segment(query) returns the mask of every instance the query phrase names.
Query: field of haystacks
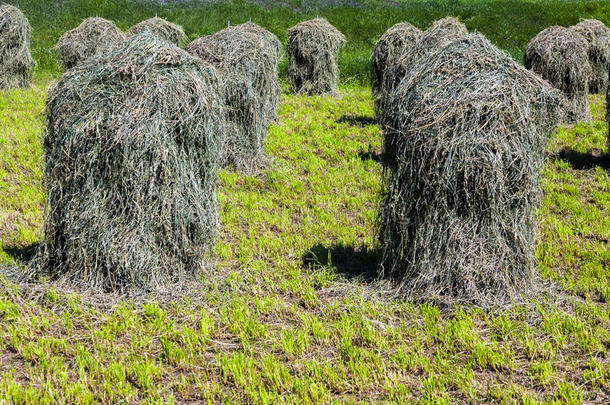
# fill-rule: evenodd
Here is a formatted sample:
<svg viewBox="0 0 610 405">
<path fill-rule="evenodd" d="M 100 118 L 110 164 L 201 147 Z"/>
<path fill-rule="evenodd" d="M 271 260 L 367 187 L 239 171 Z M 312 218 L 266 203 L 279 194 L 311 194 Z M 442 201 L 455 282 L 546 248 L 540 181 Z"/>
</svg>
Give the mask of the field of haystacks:
<svg viewBox="0 0 610 405">
<path fill-rule="evenodd" d="M 383 32 L 403 20 L 422 30 L 444 16 L 456 16 L 471 32 L 476 30 L 521 63 L 529 40 L 551 25 L 570 27 L 583 18 L 595 18 L 610 26 L 608 2 L 516 1 L 359 2 L 349 5 L 289 1 L 276 5 L 243 2 L 143 4 L 124 0 L 45 2 L 25 0 L 15 2 L 32 24 L 32 55 L 36 63 L 31 87 L 0 92 L 0 403 L 385 403 L 610 403 L 610 156 L 605 94 L 587 94 L 592 121 L 559 126 L 544 145 L 540 184 L 542 200 L 534 218 L 539 230 L 534 247 L 537 294 L 509 305 L 487 306 L 459 302 L 454 305 L 424 299 L 414 302 L 377 277 L 384 252 L 378 238 L 381 191 L 389 179 L 384 171 L 383 134 L 370 88 L 371 50 Z M 155 15 L 182 26 L 188 41 L 251 21 L 275 34 L 286 48 L 289 27 L 322 15 L 345 35 L 346 42 L 337 59 L 339 81 L 335 96 L 290 95 L 289 65 L 286 54 L 278 66 L 281 91 L 275 119 L 266 132 L 263 169 L 219 168 L 217 185 L 204 184 L 207 194 L 218 199 L 218 233 L 198 282 L 149 293 L 126 294 L 77 288 L 43 278 L 27 283 L 14 282 L 13 273 L 28 266 L 44 238 L 46 179 L 54 179 L 52 190 L 63 190 L 62 175 L 45 176 L 45 111 L 58 111 L 53 119 L 63 119 L 66 109 L 47 110 L 48 90 L 61 76 L 62 64 L 54 47 L 62 33 L 77 27 L 85 18 L 98 16 L 113 21 L 122 31 Z M 148 155 L 142 176 L 150 164 L 186 182 L 186 168 L 171 165 L 172 155 Z M 128 87 L 120 101 L 128 106 L 133 98 L 150 109 L 158 103 L 144 88 Z M 213 115 L 195 103 L 188 106 L 189 117 L 204 113 L 206 137 L 215 124 Z M 86 156 L 103 161 L 111 147 L 90 141 Z M 81 93 L 80 84 L 89 81 L 78 74 L 94 67 L 73 70 L 76 86 L 65 85 L 76 99 Z M 173 251 L 160 257 L 161 266 L 183 254 Z M 210 156 L 192 156 L 192 165 L 205 166 Z M 191 204 L 180 202 L 173 209 L 190 213 Z M 72 110 L 84 115 L 103 104 Z M 190 64 L 190 59 L 174 56 L 173 64 Z M 120 187 L 123 178 L 115 176 L 111 187 Z M 182 93 L 193 90 L 177 79 Z M 161 226 L 187 226 L 167 220 Z M 494 90 L 497 83 L 491 80 L 482 84 Z M 156 241 L 160 247 L 177 241 Z M 157 198 L 143 199 L 155 207 Z M 422 173 L 430 167 L 419 161 Z M 473 135 L 469 144 L 482 140 Z"/>
</svg>

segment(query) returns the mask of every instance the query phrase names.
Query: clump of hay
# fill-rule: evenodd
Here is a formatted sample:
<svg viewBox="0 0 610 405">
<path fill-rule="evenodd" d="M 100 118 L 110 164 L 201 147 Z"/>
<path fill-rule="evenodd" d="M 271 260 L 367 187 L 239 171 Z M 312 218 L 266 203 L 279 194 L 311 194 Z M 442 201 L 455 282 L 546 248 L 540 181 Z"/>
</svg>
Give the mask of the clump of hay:
<svg viewBox="0 0 610 405">
<path fill-rule="evenodd" d="M 420 37 L 411 51 L 403 55 L 401 63 L 407 71 L 410 67 L 430 54 L 438 51 L 450 42 L 468 35 L 468 31 L 466 26 L 454 17 L 446 17 L 436 21 L 434 21 L 431 25 Z"/>
<path fill-rule="evenodd" d="M 165 284 L 186 280 L 203 269 L 204 258 L 214 239 L 217 227 L 216 172 L 222 131 L 221 102 L 215 68 L 147 31 L 127 39 L 120 47 L 97 55 L 67 71 L 50 90 L 47 108 L 47 129 L 44 142 L 48 210 L 45 223 L 45 239 L 34 268 L 52 279 L 71 280 L 96 289 L 120 291 L 131 289 L 153 290 Z"/>
<path fill-rule="evenodd" d="M 280 94 L 280 88 L 278 80 L 278 65 L 281 52 L 281 43 L 273 34 L 252 23 L 247 23 L 225 29 L 213 34 L 195 40 L 186 47 L 187 52 L 197 56 L 210 63 L 216 68 L 220 76 L 226 109 L 227 132 L 221 160 L 224 165 L 230 165 L 245 171 L 255 171 L 264 166 L 268 159 L 265 150 L 265 139 L 269 125 L 277 116 L 277 105 Z"/>
<path fill-rule="evenodd" d="M 387 97 L 381 99 L 382 103 L 380 107 L 381 113 L 379 118 L 381 122 L 384 122 L 383 112 L 391 101 L 394 89 L 408 76 L 410 71 L 429 55 L 439 51 L 446 45 L 452 41 L 456 40 L 468 35 L 468 31 L 465 25 L 453 17 L 446 17 L 432 23 L 430 27 L 424 32 L 409 51 L 402 54 L 398 61 L 393 64 L 387 73 L 388 81 L 386 86 Z M 394 164 L 394 154 L 396 146 L 392 137 L 389 135 L 385 137 L 384 148 L 386 163 L 390 166 Z"/>
<path fill-rule="evenodd" d="M 603 93 L 608 85 L 608 68 L 610 65 L 610 28 L 606 27 L 603 22 L 592 19 L 584 20 L 570 28 L 582 35 L 587 41 L 589 45 L 588 51 L 589 61 L 592 71 L 589 81 L 589 93 Z"/>
<path fill-rule="evenodd" d="M 403 22 L 395 25 L 388 29 L 375 44 L 371 57 L 372 61 L 372 73 L 371 77 L 372 91 L 373 98 L 377 115 L 379 115 L 394 85 L 396 78 L 391 75 L 394 71 L 392 65 L 396 63 L 402 58 L 404 54 L 409 53 L 411 49 L 422 35 L 422 31 L 407 22 Z"/>
<path fill-rule="evenodd" d="M 33 69 L 35 64 L 30 52 L 30 47 L 31 27 L 27 19 L 20 10 L 13 6 L 4 4 L 0 6 L 0 89 L 22 88 L 30 84 Z"/>
<path fill-rule="evenodd" d="M 551 26 L 541 32 L 529 42 L 526 48 L 524 59 L 525 67 L 539 74 L 564 93 L 563 113 L 561 119 L 563 123 L 570 124 L 583 120 L 591 120 L 591 115 L 588 97 L 588 81 L 591 75 L 591 68 L 588 61 L 588 44 L 586 39 L 575 31 L 559 26 Z"/>
<path fill-rule="evenodd" d="M 91 17 L 86 19 L 77 27 L 63 34 L 60 38 L 55 48 L 59 53 L 62 64 L 66 70 L 70 68 L 101 51 L 110 47 L 120 45 L 125 38 L 123 32 L 111 21 L 98 17 Z"/>
<path fill-rule="evenodd" d="M 328 93 L 335 94 L 338 80 L 338 69 L 336 61 L 337 54 L 346 42 L 345 36 L 333 26 L 325 18 L 318 18 L 300 23 L 288 30 L 288 36 L 287 51 L 290 59 L 289 70 L 289 77 L 292 94 L 320 95 Z"/>
<path fill-rule="evenodd" d="M 479 34 L 475 33 L 454 41 L 422 61 L 397 88 L 385 117 L 384 132 L 396 139 L 396 168 L 384 171 L 386 188 L 380 212 L 380 240 L 382 244 L 381 275 L 396 281 L 399 291 L 415 301 L 435 301 L 442 304 L 461 302 L 485 306 L 505 303 L 527 291 L 533 285 L 534 271 L 535 211 L 540 195 L 539 176 L 543 162 L 545 144 L 556 126 L 560 93 L 537 75 L 525 69 Z"/>
<path fill-rule="evenodd" d="M 128 30 L 127 35 L 130 36 L 147 30 L 149 31 L 158 37 L 178 46 L 181 46 L 186 38 L 186 36 L 181 26 L 178 25 L 158 17 L 154 17 L 143 21 L 133 26 Z"/>
</svg>

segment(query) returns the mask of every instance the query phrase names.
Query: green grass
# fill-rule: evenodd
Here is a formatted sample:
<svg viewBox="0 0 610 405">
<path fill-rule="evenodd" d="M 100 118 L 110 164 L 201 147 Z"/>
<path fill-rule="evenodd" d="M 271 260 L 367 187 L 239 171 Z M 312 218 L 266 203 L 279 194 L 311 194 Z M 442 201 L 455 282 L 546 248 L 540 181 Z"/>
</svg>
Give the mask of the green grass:
<svg viewBox="0 0 610 405">
<path fill-rule="evenodd" d="M 607 402 L 610 388 L 610 250 L 610 181 L 607 164 L 594 156 L 604 151 L 606 126 L 602 119 L 603 97 L 592 97 L 595 123 L 560 129 L 549 146 L 551 156 L 544 172 L 544 201 L 540 213 L 541 235 L 537 251 L 542 278 L 556 282 L 561 299 L 492 312 L 465 307 L 446 315 L 433 305 L 418 306 L 379 295 L 379 290 L 362 275 L 373 270 L 377 257 L 374 225 L 382 167 L 374 158 L 381 148 L 381 133 L 373 122 L 369 88 L 342 88 L 340 98 L 283 96 L 279 123 L 271 128 L 266 145 L 274 161 L 272 168 L 256 178 L 229 171 L 221 172 L 220 203 L 222 225 L 216 251 L 218 269 L 206 286 L 203 300 L 187 300 L 165 305 L 117 301 L 112 309 L 89 305 L 90 299 L 50 289 L 34 296 L 7 283 L 0 290 L 0 402 L 33 403 L 147 402 L 164 403 L 191 401 L 277 403 L 315 403 L 372 401 L 442 403 L 461 401 L 519 403 L 558 403 Z M 32 89 L 3 94 L 0 109 L 0 239 L 3 261 L 8 261 L 39 238 L 43 204 L 41 146 L 45 80 L 40 80 Z"/>
<path fill-rule="evenodd" d="M 84 18 L 97 15 L 115 21 L 120 28 L 125 30 L 141 20 L 158 15 L 183 26 L 190 40 L 215 32 L 227 26 L 228 21 L 233 25 L 251 20 L 276 34 L 282 42 L 286 43 L 286 30 L 300 21 L 318 16 L 324 16 L 347 36 L 347 44 L 339 59 L 342 84 L 369 83 L 370 62 L 369 57 L 375 41 L 393 24 L 403 21 L 407 21 L 422 29 L 427 28 L 432 21 L 450 15 L 458 16 L 470 29 L 479 31 L 518 60 L 522 58 L 525 47 L 529 40 L 544 28 L 554 24 L 571 26 L 581 18 L 596 18 L 610 26 L 610 8 L 607 1 L 523 0 L 464 0 L 400 1 L 360 0 L 361 7 L 343 6 L 321 6 L 312 8 L 305 5 L 323 3 L 323 1 L 286 0 L 285 6 L 256 4 L 241 0 L 208 4 L 189 2 L 165 6 L 130 0 L 8 0 L 23 10 L 33 26 L 32 52 L 40 71 L 58 72 L 60 68 L 52 48 L 64 32 L 77 26 Z M 281 72 L 284 78 L 287 70 L 287 60 L 283 61 Z"/>
</svg>

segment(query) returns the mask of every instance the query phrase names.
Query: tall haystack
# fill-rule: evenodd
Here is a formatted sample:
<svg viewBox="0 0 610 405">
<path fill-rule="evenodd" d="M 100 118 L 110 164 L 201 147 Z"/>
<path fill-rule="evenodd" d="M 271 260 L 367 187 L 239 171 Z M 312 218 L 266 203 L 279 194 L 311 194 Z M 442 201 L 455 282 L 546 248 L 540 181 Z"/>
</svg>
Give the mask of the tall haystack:
<svg viewBox="0 0 610 405">
<path fill-rule="evenodd" d="M 320 95 L 328 93 L 335 94 L 338 80 L 338 70 L 336 59 L 339 51 L 345 43 L 345 36 L 333 26 L 325 18 L 318 18 L 300 23 L 288 30 L 288 36 L 287 51 L 290 59 L 289 70 L 289 77 L 292 94 Z"/>
<path fill-rule="evenodd" d="M 381 115 L 391 101 L 394 89 L 407 77 L 412 69 L 419 68 L 419 63 L 429 55 L 439 51 L 447 44 L 468 35 L 468 31 L 465 25 L 453 17 L 446 17 L 432 23 L 430 27 L 424 32 L 409 51 L 402 54 L 398 61 L 391 66 L 387 73 L 388 80 L 387 89 L 387 97 L 382 100 Z M 396 146 L 392 137 L 388 135 L 384 139 L 384 147 L 386 162 L 390 167 L 394 165 L 394 155 Z M 384 122 L 384 117 L 380 116 L 380 121 Z"/>
<path fill-rule="evenodd" d="M 222 133 L 222 103 L 215 68 L 147 31 L 129 38 L 118 47 L 95 56 L 67 71 L 50 90 L 47 108 L 47 129 L 44 142 L 45 174 L 48 201 L 44 242 L 35 266 L 52 279 L 70 280 L 101 290 L 154 289 L 169 282 L 181 281 L 202 270 L 205 256 L 214 239 L 217 228 L 216 171 Z"/>
<path fill-rule="evenodd" d="M 145 20 L 133 26 L 128 30 L 127 35 L 130 36 L 141 32 L 147 30 L 149 31 L 158 37 L 178 46 L 182 45 L 186 38 L 186 36 L 181 26 L 178 25 L 156 16 L 155 17 Z"/>
<path fill-rule="evenodd" d="M 540 196 L 539 176 L 543 162 L 545 144 L 556 126 L 560 93 L 537 75 L 525 69 L 479 34 L 474 33 L 452 42 L 419 62 L 417 71 L 399 85 L 385 115 L 384 131 L 396 139 L 396 169 L 385 171 L 385 190 L 380 213 L 380 240 L 382 244 L 381 275 L 395 281 L 399 291 L 415 301 L 434 301 L 447 304 L 458 302 L 486 306 L 506 303 L 532 288 L 534 273 L 535 212 Z"/>
<path fill-rule="evenodd" d="M 60 38 L 55 48 L 58 52 L 62 63 L 65 69 L 68 69 L 103 50 L 113 46 L 119 46 L 125 38 L 123 32 L 111 21 L 98 17 L 91 17 L 86 19 L 77 27 L 63 34 Z"/>
<path fill-rule="evenodd" d="M 610 65 L 610 29 L 603 22 L 592 19 L 584 20 L 570 28 L 582 35 L 587 41 L 589 45 L 588 51 L 589 61 L 592 71 L 589 81 L 589 93 L 603 93 L 608 85 L 608 68 Z"/>
<path fill-rule="evenodd" d="M 398 62 L 405 54 L 409 53 L 411 49 L 422 35 L 422 31 L 407 22 L 403 22 L 395 25 L 388 29 L 375 44 L 371 57 L 372 61 L 372 73 L 371 77 L 372 91 L 373 98 L 377 115 L 379 116 L 383 106 L 388 98 L 390 93 L 388 90 L 393 88 L 395 79 L 391 74 L 394 70 L 391 66 Z"/>
<path fill-rule="evenodd" d="M 226 107 L 227 133 L 221 160 L 224 165 L 231 165 L 246 171 L 255 171 L 264 166 L 267 159 L 265 148 L 265 139 L 269 125 L 277 116 L 277 105 L 280 94 L 280 88 L 278 80 L 278 65 L 281 54 L 281 43 L 274 35 L 253 23 L 247 23 L 225 29 L 213 34 L 195 40 L 186 47 L 187 52 L 197 56 L 216 67 L 220 76 Z"/>
<path fill-rule="evenodd" d="M 7 90 L 13 88 L 20 88 L 28 86 L 30 83 L 33 69 L 35 64 L 30 52 L 30 47 L 31 27 L 27 19 L 20 10 L 13 6 L 5 4 L 0 6 L 0 89 Z"/>
<path fill-rule="evenodd" d="M 588 97 L 588 81 L 591 75 L 591 68 L 588 61 L 588 44 L 586 39 L 576 31 L 558 26 L 551 26 L 541 32 L 529 42 L 526 48 L 524 59 L 525 67 L 537 73 L 547 80 L 564 94 L 563 113 L 560 121 L 566 124 L 571 124 L 582 120 L 587 121 L 591 120 L 591 115 Z"/>
</svg>

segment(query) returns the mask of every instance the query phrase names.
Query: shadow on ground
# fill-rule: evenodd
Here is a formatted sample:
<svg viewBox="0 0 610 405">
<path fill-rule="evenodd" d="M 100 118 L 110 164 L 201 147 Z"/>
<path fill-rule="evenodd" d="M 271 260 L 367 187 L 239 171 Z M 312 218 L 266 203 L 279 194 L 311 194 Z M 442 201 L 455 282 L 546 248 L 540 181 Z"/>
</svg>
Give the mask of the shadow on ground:
<svg viewBox="0 0 610 405">
<path fill-rule="evenodd" d="M 579 152 L 569 149 L 563 149 L 556 156 L 556 158 L 566 161 L 571 165 L 573 169 L 580 170 L 588 170 L 598 166 L 609 172 L 610 170 L 610 156 L 602 154 L 601 150 L 595 150 L 590 153 L 585 153 Z"/>
<path fill-rule="evenodd" d="M 349 124 L 353 126 L 365 126 L 377 124 L 377 120 L 374 117 L 362 115 L 344 115 L 337 119 L 335 123 L 345 123 Z"/>
<path fill-rule="evenodd" d="M 32 260 L 36 254 L 40 243 L 29 244 L 31 245 L 21 246 L 5 246 L 1 249 L 15 260 L 26 263 Z"/>
<path fill-rule="evenodd" d="M 359 158 L 364 161 L 368 160 L 372 160 L 378 163 L 382 163 L 382 165 L 385 161 L 385 157 L 383 153 L 378 153 L 370 150 L 367 152 L 359 152 L 358 155 Z"/>
<path fill-rule="evenodd" d="M 373 281 L 377 279 L 379 266 L 380 250 L 376 249 L 363 248 L 360 250 L 356 250 L 351 246 L 334 245 L 329 247 L 322 244 L 317 244 L 310 248 L 303 257 L 303 262 L 305 266 L 314 267 L 329 267 L 337 273 L 342 275 L 348 279 L 359 278 L 365 281 Z"/>
</svg>

